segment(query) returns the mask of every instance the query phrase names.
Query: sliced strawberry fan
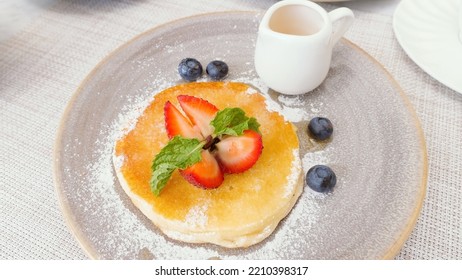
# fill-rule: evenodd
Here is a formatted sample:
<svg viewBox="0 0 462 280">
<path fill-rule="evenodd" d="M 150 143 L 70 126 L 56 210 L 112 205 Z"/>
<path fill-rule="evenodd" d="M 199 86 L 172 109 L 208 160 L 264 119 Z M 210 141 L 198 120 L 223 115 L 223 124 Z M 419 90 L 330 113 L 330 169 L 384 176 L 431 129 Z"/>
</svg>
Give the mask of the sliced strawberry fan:
<svg viewBox="0 0 462 280">
<path fill-rule="evenodd" d="M 185 117 L 171 102 L 167 102 L 164 107 L 165 125 L 169 139 L 179 135 L 186 138 L 195 138 L 201 141 L 207 141 L 206 148 L 201 151 L 202 160 L 184 170 L 180 170 L 180 173 L 187 181 L 196 186 L 207 189 L 216 188 L 221 185 L 224 179 L 224 173 L 240 173 L 246 171 L 255 164 L 262 152 L 263 146 L 260 134 L 252 130 L 246 130 L 241 136 L 231 136 L 225 135 L 218 139 L 213 138 L 214 127 L 210 124 L 219 110 L 218 108 L 206 100 L 192 96 L 184 95 L 179 95 L 177 98 L 181 108 L 186 115 Z"/>
</svg>

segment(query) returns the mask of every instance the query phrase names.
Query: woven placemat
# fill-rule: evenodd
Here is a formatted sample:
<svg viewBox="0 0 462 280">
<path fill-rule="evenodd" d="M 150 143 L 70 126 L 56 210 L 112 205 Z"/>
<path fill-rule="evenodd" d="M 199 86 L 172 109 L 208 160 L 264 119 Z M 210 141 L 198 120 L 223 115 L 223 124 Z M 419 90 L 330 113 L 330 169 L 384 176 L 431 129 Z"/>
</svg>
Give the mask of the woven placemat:
<svg viewBox="0 0 462 280">
<path fill-rule="evenodd" d="M 53 183 L 53 147 L 60 119 L 70 98 L 87 74 L 110 52 L 138 34 L 158 25 L 179 18 L 206 12 L 233 10 L 264 10 L 277 1 L 188 1 L 119 1 L 108 0 L 90 1 L 71 1 L 61 0 L 49 8 L 19 34 L 0 44 L 0 221 L 0 259 L 83 259 L 87 258 L 67 227 L 60 211 Z M 383 64 L 399 83 L 412 102 L 422 123 L 427 143 L 429 166 L 428 190 L 421 215 L 414 230 L 398 256 L 397 259 L 462 259 L 462 156 L 462 95 L 452 91 L 429 76 L 414 64 L 403 51 L 395 39 L 391 25 L 392 17 L 355 11 L 357 19 L 345 36 L 361 47 Z M 328 9 L 333 9 L 333 5 L 323 4 Z"/>
</svg>

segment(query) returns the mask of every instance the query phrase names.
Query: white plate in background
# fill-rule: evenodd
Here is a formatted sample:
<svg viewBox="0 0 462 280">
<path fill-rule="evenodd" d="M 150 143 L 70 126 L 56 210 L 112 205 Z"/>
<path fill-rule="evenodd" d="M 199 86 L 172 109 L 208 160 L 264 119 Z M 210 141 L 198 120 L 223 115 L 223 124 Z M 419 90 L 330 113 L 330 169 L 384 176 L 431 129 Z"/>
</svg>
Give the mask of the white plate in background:
<svg viewBox="0 0 462 280">
<path fill-rule="evenodd" d="M 404 50 L 415 63 L 431 76 L 448 87 L 462 94 L 462 43 L 459 37 L 459 10 L 461 1 L 457 0 L 446 0 L 442 1 L 428 0 L 403 0 L 398 6 L 395 12 L 393 20 L 393 28 L 398 41 Z"/>
</svg>

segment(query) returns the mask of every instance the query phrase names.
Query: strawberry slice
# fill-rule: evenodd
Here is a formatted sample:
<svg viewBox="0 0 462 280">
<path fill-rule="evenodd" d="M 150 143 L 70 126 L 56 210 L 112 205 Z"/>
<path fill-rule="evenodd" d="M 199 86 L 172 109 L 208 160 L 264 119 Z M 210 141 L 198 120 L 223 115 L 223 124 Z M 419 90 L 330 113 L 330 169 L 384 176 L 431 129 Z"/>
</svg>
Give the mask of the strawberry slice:
<svg viewBox="0 0 462 280">
<path fill-rule="evenodd" d="M 167 101 L 164 107 L 165 125 L 166 129 L 169 139 L 170 139 L 177 135 L 180 135 L 186 138 L 195 138 L 201 140 L 203 139 L 202 135 L 197 127 L 193 127 L 187 118 L 169 101 Z"/>
<path fill-rule="evenodd" d="M 199 98 L 188 96 L 179 96 L 177 99 L 187 105 L 182 105 L 182 109 L 187 113 L 188 118 L 182 114 L 171 102 L 167 101 L 164 107 L 165 125 L 169 139 L 177 135 L 180 135 L 187 138 L 195 138 L 201 140 L 205 139 L 201 133 L 200 126 L 195 124 L 200 124 L 204 127 L 211 130 L 210 135 L 214 129 L 210 126 L 210 122 L 214 117 L 218 109 L 213 105 L 206 101 Z M 207 189 L 211 188 L 215 188 L 221 185 L 224 179 L 223 173 L 217 161 L 211 153 L 207 150 L 203 150 L 201 153 L 202 158 L 201 161 L 183 170 L 180 170 L 180 174 L 190 183 L 196 186 Z M 197 122 L 193 124 L 189 121 L 193 115 Z M 190 109 L 188 111 L 184 110 L 183 106 Z"/>
<path fill-rule="evenodd" d="M 216 156 L 224 173 L 238 173 L 246 171 L 255 164 L 262 152 L 263 146 L 261 135 L 253 130 L 246 130 L 242 136 L 230 136 L 223 138 L 220 142 L 216 144 L 217 150 Z"/>
<path fill-rule="evenodd" d="M 212 154 L 207 150 L 203 150 L 201 153 L 202 159 L 201 161 L 183 170 L 180 170 L 181 175 L 190 183 L 196 186 L 207 189 L 216 188 L 221 185 L 224 179 L 223 173 L 218 163 Z"/>
<path fill-rule="evenodd" d="M 183 95 L 179 95 L 177 98 L 179 102 L 181 107 L 193 125 L 196 125 L 200 130 L 202 134 L 203 138 L 205 138 L 210 135 L 214 132 L 214 130 L 210 123 L 214 118 L 219 109 L 214 105 L 203 99 L 192 96 Z"/>
</svg>

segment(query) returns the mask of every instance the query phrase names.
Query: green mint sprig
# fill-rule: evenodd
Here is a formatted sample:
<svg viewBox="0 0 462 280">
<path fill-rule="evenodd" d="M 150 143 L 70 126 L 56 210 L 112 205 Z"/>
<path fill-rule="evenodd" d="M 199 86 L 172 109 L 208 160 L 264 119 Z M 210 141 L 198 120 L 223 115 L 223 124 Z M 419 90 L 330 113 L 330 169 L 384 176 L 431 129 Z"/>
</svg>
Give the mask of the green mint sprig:
<svg viewBox="0 0 462 280">
<path fill-rule="evenodd" d="M 200 161 L 201 159 L 201 152 L 202 148 L 205 143 L 193 138 L 191 139 L 184 138 L 180 136 L 176 136 L 156 155 L 152 165 L 152 174 L 150 182 L 151 190 L 157 197 L 176 169 L 184 169 Z"/>
<path fill-rule="evenodd" d="M 256 120 L 255 118 L 251 118 L 247 117 L 242 109 L 238 108 L 225 108 L 217 113 L 215 117 L 211 122 L 211 124 L 214 128 L 214 136 L 219 137 L 223 135 L 228 135 L 237 136 L 242 135 L 244 131 L 250 129 L 260 133 L 259 128 L 260 124 Z"/>
<path fill-rule="evenodd" d="M 168 143 L 155 157 L 152 164 L 152 174 L 150 182 L 151 191 L 158 197 L 176 169 L 185 169 L 200 161 L 202 148 L 212 139 L 220 138 L 225 135 L 238 136 L 242 135 L 244 131 L 250 129 L 260 133 L 259 128 L 260 125 L 255 118 L 251 118 L 247 117 L 242 109 L 238 108 L 227 108 L 218 112 L 210 124 L 214 127 L 214 134 L 210 137 L 206 137 L 206 140 L 200 141 L 196 139 L 185 138 L 181 136 L 176 136 L 168 142 Z"/>
</svg>

